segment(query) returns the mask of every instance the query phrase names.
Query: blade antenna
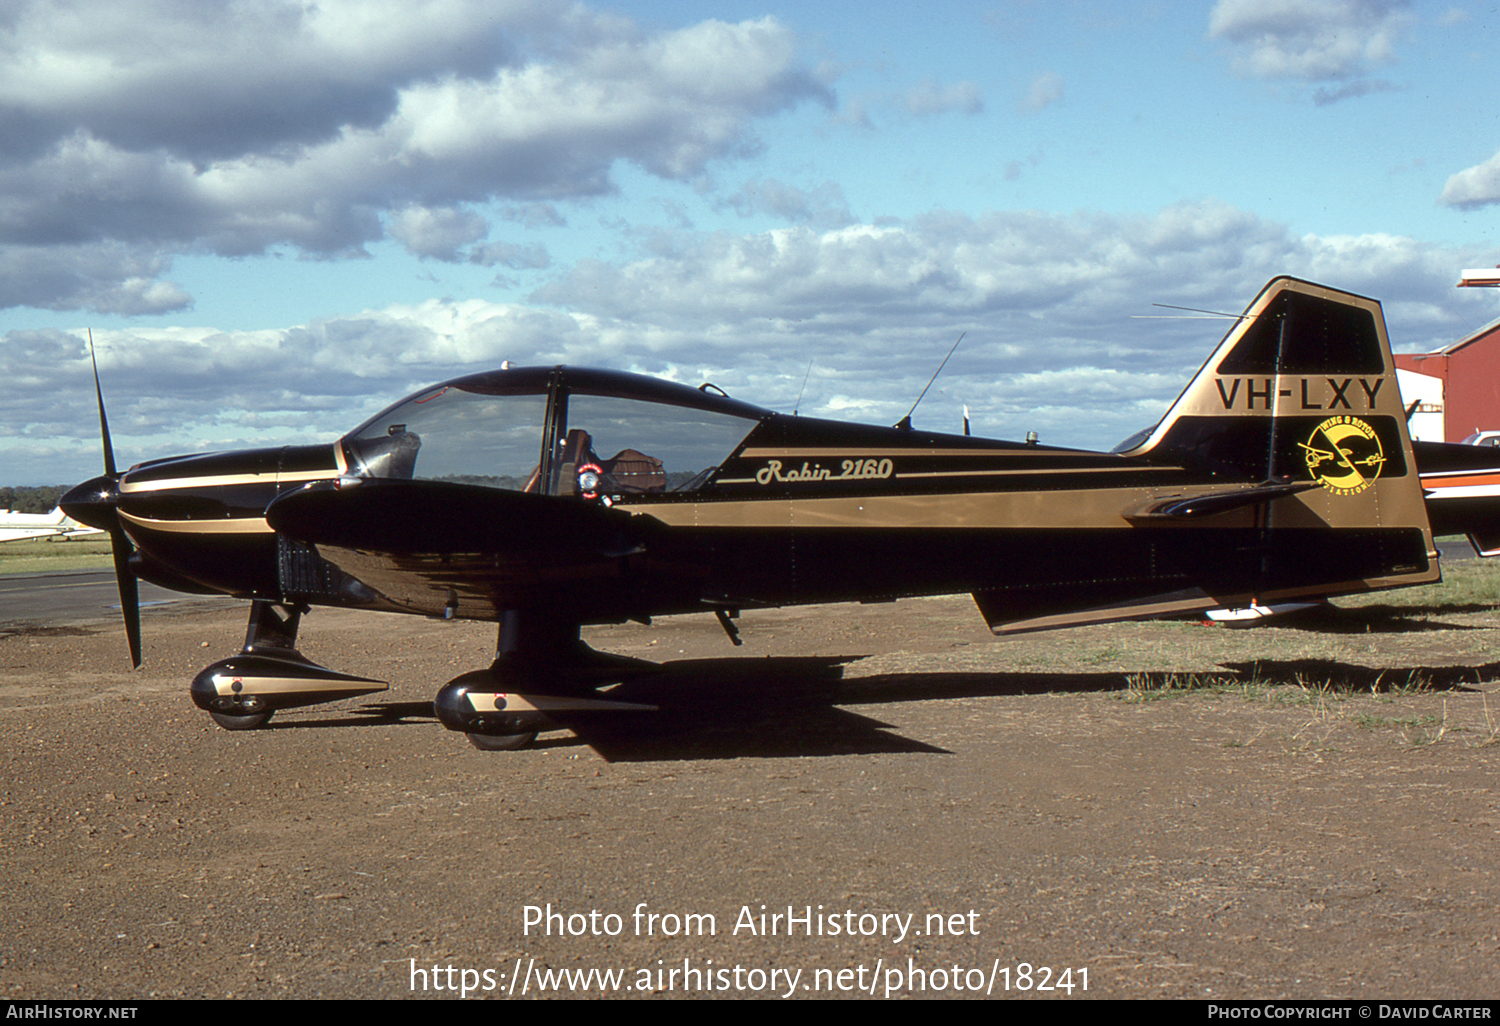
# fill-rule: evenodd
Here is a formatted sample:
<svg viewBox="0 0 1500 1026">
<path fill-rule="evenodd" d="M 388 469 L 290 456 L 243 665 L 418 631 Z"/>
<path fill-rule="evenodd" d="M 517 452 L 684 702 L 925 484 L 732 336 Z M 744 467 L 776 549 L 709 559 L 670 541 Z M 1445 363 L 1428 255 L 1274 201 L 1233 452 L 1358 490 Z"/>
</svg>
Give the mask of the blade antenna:
<svg viewBox="0 0 1500 1026">
<path fill-rule="evenodd" d="M 90 356 L 95 382 L 104 460 L 105 475 L 111 479 L 116 507 L 113 526 L 109 528 L 113 561 L 125 630 L 133 667 L 139 669 L 142 664 L 142 650 L 138 582 L 128 563 L 135 550 L 119 521 L 118 504 L 118 473 L 115 462 L 90 327 L 88 334 Z"/>
<path fill-rule="evenodd" d="M 966 331 L 961 333 L 930 380 L 919 395 L 906 416 L 894 426 L 899 429 L 910 430 L 912 426 L 911 419 L 913 413 L 944 368 L 946 364 L 956 350 L 966 334 Z"/>
<path fill-rule="evenodd" d="M 1247 319 L 1252 315 L 1244 314 L 1238 315 L 1222 312 L 1161 303 L 1152 303 L 1152 307 L 1177 310 L 1203 315 L 1209 318 L 1228 318 L 1236 321 Z M 1175 318 L 1168 316 L 1138 315 L 1131 315 L 1131 319 L 1205 319 L 1203 318 Z"/>
<path fill-rule="evenodd" d="M 805 391 L 806 386 L 814 361 L 810 360 L 796 403 L 794 405 L 793 415 L 796 416 L 800 408 L 800 403 Z"/>
<path fill-rule="evenodd" d="M 1151 304 L 1156 307 L 1210 315 L 1215 317 L 1228 318 L 1236 320 L 1244 319 L 1247 315 L 1243 314 L 1238 315 L 1224 312 L 1159 303 Z"/>
</svg>

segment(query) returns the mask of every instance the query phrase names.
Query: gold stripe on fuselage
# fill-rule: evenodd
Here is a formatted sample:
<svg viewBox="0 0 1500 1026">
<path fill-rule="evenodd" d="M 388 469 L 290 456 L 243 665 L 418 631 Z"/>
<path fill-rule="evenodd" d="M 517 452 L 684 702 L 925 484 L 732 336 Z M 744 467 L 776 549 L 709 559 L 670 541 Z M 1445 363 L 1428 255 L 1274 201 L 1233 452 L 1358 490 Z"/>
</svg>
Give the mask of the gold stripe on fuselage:
<svg viewBox="0 0 1500 1026">
<path fill-rule="evenodd" d="M 1110 454 L 1076 450 L 1047 450 L 1025 447 L 993 449 L 916 448 L 910 449 L 797 447 L 793 448 L 751 448 L 740 454 L 739 459 L 787 460 L 794 464 L 798 460 L 842 459 L 848 461 L 882 459 L 888 463 L 896 459 L 913 460 L 1019 457 L 1025 459 L 1048 457 L 1064 461 L 1083 460 L 1110 461 Z M 1069 466 L 1066 461 L 1047 468 L 1023 467 L 913 471 L 895 469 L 872 479 L 931 479 L 1033 475 L 1044 473 L 1075 474 L 1113 474 L 1135 472 L 1159 473 L 1178 471 L 1175 467 L 1144 464 L 1136 461 L 1112 461 L 1111 465 Z M 766 484 L 764 468 L 756 477 L 718 478 L 717 485 Z M 831 473 L 815 480 L 843 481 L 848 477 Z"/>
<path fill-rule="evenodd" d="M 284 475 L 279 473 L 207 475 L 135 482 L 130 481 L 128 475 L 121 485 L 121 493 L 135 493 L 182 489 L 264 484 L 291 485 L 321 480 L 332 480 L 343 475 L 337 467 L 321 471 L 302 471 Z"/>
<path fill-rule="evenodd" d="M 276 470 L 260 473 L 201 475 L 138 481 L 132 481 L 130 471 L 125 475 L 120 484 L 121 493 L 148 492 L 178 489 L 266 484 L 289 485 L 336 479 L 348 473 L 348 466 L 341 443 L 332 443 L 335 467 L 326 469 L 293 471 Z"/>
<path fill-rule="evenodd" d="M 995 457 L 999 456 L 1076 458 L 1109 459 L 1110 454 L 1081 450 L 1055 449 L 1018 445 L 1004 448 L 952 448 L 948 447 L 864 448 L 835 447 L 747 448 L 739 455 L 743 458 L 838 458 L 963 457 Z"/>
<path fill-rule="evenodd" d="M 1179 467 L 1145 465 L 1134 463 L 1128 465 L 1100 467 L 1059 467 L 1042 470 L 1035 468 L 1018 468 L 978 470 L 970 469 L 946 471 L 895 471 L 890 474 L 889 480 L 927 479 L 1032 475 L 1049 472 L 1070 475 L 1095 474 L 1181 472 Z M 745 478 L 721 478 L 715 483 L 723 485 L 765 484 L 758 477 Z M 839 481 L 844 479 L 831 476 L 825 480 Z"/>
<path fill-rule="evenodd" d="M 1093 488 L 860 496 L 768 496 L 762 499 L 672 503 L 619 500 L 616 508 L 653 517 L 671 526 L 710 528 L 1012 529 L 1102 529 L 1141 530 L 1124 516 L 1147 503 L 1223 492 L 1222 484 L 1170 488 Z M 1344 519 L 1367 517 L 1353 497 L 1340 497 L 1319 489 L 1214 516 L 1159 525 L 1173 529 L 1205 529 L 1264 525 L 1265 510 L 1271 509 L 1276 527 L 1291 528 L 1341 527 Z M 1399 479 L 1378 479 L 1357 502 L 1379 502 L 1384 526 L 1426 528 L 1425 506 L 1404 500 L 1411 489 Z"/>
<path fill-rule="evenodd" d="M 273 533 L 265 517 L 255 517 L 194 520 L 163 520 L 138 516 L 120 510 L 118 515 L 132 524 L 151 531 L 191 534 L 252 534 Z"/>
<path fill-rule="evenodd" d="M 1020 474 L 1033 475 L 1046 472 L 1031 468 L 1010 469 L 937 471 L 927 472 L 902 472 L 892 475 L 903 479 L 960 477 L 978 477 L 1016 475 Z M 1153 466 L 1134 464 L 1119 466 L 1070 468 L 1048 468 L 1056 473 L 1075 474 L 1141 472 L 1180 472 L 1180 468 L 1168 466 Z"/>
</svg>

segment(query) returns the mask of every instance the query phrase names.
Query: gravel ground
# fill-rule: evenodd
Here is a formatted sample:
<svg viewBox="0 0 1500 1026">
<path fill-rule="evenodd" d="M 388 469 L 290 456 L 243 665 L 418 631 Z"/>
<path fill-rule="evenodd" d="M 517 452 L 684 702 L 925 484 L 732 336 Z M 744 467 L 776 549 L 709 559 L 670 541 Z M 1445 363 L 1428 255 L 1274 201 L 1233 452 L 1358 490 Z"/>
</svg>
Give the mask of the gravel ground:
<svg viewBox="0 0 1500 1026">
<path fill-rule="evenodd" d="M 1500 759 L 1500 664 L 1489 608 L 1368 606 L 1247 632 L 1184 623 L 1126 624 L 1002 640 L 991 637 L 966 598 L 746 613 L 743 648 L 731 648 L 711 616 L 586 631 L 595 647 L 665 663 L 661 677 L 619 689 L 661 708 L 586 733 L 551 732 L 523 753 L 480 753 L 431 718 L 430 697 L 445 680 L 487 663 L 493 628 L 319 609 L 303 621 L 302 651 L 325 666 L 392 681 L 389 693 L 281 714 L 262 732 L 225 733 L 189 703 L 185 685 L 200 667 L 233 651 L 242 637 L 244 609 L 148 610 L 145 669 L 130 673 L 116 624 L 0 625 L 0 995 L 10 998 L 537 996 L 543 994 L 952 995 L 1111 997 L 1481 998 L 1500 992 L 1497 763 Z M 561 982 L 559 971 L 621 975 Z"/>
</svg>

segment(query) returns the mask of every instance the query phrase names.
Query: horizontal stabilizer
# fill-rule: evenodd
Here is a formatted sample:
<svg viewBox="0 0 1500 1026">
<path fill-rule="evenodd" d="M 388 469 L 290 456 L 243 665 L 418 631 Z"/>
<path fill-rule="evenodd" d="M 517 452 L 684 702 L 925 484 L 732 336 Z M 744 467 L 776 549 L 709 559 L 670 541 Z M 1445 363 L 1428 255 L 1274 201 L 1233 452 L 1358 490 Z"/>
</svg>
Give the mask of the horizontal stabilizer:
<svg viewBox="0 0 1500 1026">
<path fill-rule="evenodd" d="M 1000 596 L 992 592 L 975 593 L 973 597 L 994 634 L 1013 634 L 1140 619 L 1151 619 L 1207 612 L 1211 610 L 1244 608 L 1317 599 L 1323 591 L 1317 588 L 1288 589 L 1259 596 L 1242 593 L 1213 595 L 1201 589 L 1194 588 L 1176 592 L 1152 595 L 1089 609 L 1061 612 L 1051 615 L 1018 616 L 1015 608 L 1007 605 Z"/>
<path fill-rule="evenodd" d="M 1233 605 L 1245 605 L 1251 603 L 1252 596 L 1240 596 L 1237 600 L 1225 601 L 1196 588 L 1169 594 L 1162 594 L 1091 609 L 1062 611 L 1051 615 L 1025 615 L 1020 607 L 1007 602 L 1005 596 L 995 592 L 976 592 L 973 596 L 990 629 L 996 634 L 1022 633 L 1133 619 L 1145 619 L 1201 611 Z"/>
<path fill-rule="evenodd" d="M 1413 446 L 1418 465 L 1433 533 L 1437 536 L 1460 534 L 1468 536 L 1476 551 L 1482 556 L 1500 555 L 1500 452 L 1486 445 L 1416 441 Z"/>
<path fill-rule="evenodd" d="M 1248 507 L 1259 506 L 1277 499 L 1320 487 L 1317 481 L 1267 484 L 1225 492 L 1217 492 L 1187 497 L 1176 496 L 1161 500 L 1125 514 L 1126 519 L 1131 521 L 1160 519 L 1179 520 L 1209 517 Z"/>
<path fill-rule="evenodd" d="M 1485 557 L 1493 557 L 1500 554 L 1500 531 L 1491 530 L 1484 532 L 1471 532 L 1468 536 L 1470 543 L 1479 555 Z"/>
</svg>

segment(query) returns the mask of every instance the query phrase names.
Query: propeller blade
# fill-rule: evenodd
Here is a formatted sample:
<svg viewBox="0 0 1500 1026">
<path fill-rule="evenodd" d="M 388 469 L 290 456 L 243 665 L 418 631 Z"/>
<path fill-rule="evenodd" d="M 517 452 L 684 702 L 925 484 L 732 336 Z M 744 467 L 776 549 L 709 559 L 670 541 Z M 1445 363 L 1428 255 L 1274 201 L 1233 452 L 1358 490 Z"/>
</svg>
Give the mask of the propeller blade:
<svg viewBox="0 0 1500 1026">
<path fill-rule="evenodd" d="M 115 462 L 92 336 L 90 328 L 88 334 L 90 357 L 95 381 L 105 472 L 103 479 L 97 479 L 89 485 L 103 485 L 107 480 L 107 488 L 98 488 L 90 511 L 97 517 L 107 509 L 113 561 L 127 640 L 133 667 L 139 669 L 142 664 L 142 650 L 138 582 L 128 563 L 135 548 L 120 524 L 116 508 L 119 500 L 118 483 L 119 474 Z M 74 495 L 86 486 L 81 486 L 69 495 Z"/>
<path fill-rule="evenodd" d="M 89 349 L 95 382 L 104 457 L 105 475 L 112 478 L 117 477 L 117 473 L 107 419 L 90 327 L 88 331 Z"/>
<path fill-rule="evenodd" d="M 133 667 L 139 669 L 142 664 L 142 648 L 139 606 L 138 582 L 128 563 L 134 547 L 122 529 L 117 528 L 110 532 L 115 571 L 126 635 Z"/>
</svg>

